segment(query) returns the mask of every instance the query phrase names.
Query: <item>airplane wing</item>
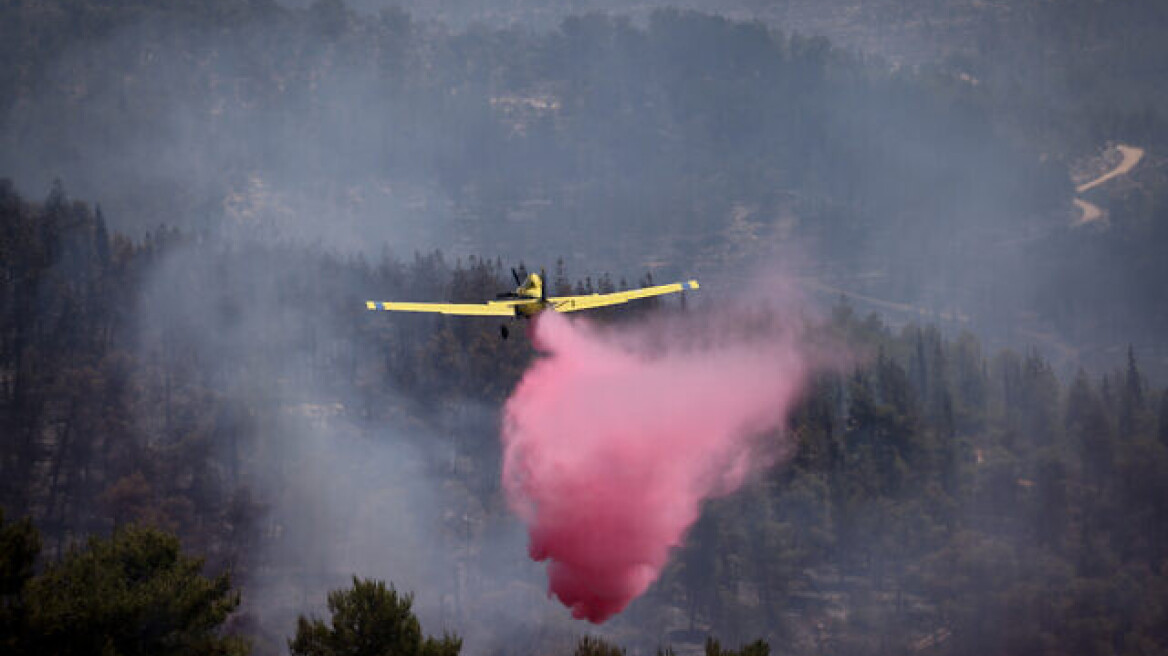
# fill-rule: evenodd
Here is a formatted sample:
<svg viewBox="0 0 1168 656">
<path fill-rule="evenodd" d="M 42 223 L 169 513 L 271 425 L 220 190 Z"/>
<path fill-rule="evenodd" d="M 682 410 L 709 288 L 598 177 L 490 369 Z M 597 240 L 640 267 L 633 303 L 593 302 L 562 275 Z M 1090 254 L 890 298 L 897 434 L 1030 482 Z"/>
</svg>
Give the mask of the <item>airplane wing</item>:
<svg viewBox="0 0 1168 656">
<path fill-rule="evenodd" d="M 697 280 L 690 281 L 604 294 L 596 294 L 576 296 L 554 297 L 547 299 L 552 308 L 559 312 L 570 312 L 620 304 L 633 300 L 690 290 L 700 289 Z"/>
<path fill-rule="evenodd" d="M 500 302 L 477 304 L 432 303 L 366 301 L 367 310 L 374 310 L 434 313 L 453 315 L 490 316 L 515 316 L 516 312 L 515 307 L 518 303 L 512 302 Z"/>
</svg>

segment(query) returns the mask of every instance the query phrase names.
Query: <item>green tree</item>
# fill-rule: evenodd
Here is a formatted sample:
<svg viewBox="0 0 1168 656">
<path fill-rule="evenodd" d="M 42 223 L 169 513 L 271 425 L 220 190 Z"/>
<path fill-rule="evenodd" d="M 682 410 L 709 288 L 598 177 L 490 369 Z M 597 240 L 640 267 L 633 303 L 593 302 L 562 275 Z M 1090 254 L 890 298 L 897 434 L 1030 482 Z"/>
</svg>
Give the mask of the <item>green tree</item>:
<svg viewBox="0 0 1168 656">
<path fill-rule="evenodd" d="M 1144 386 L 1134 353 L 1134 349 L 1129 345 L 1127 356 L 1127 366 L 1123 376 L 1120 392 L 1119 438 L 1129 440 L 1135 437 L 1143 429 L 1144 397 Z"/>
<path fill-rule="evenodd" d="M 250 646 L 241 638 L 222 635 L 221 626 L 240 602 L 239 593 L 232 589 L 229 573 L 210 578 L 201 575 L 203 560 L 182 554 L 177 537 L 155 529 L 132 526 L 116 531 L 110 539 L 91 537 L 84 547 L 71 549 L 66 556 L 29 582 L 23 595 L 27 611 L 27 652 L 43 654 L 108 654 L 153 656 L 174 655 L 247 654 Z"/>
<path fill-rule="evenodd" d="M 429 637 L 423 639 L 420 624 L 412 610 L 413 594 L 400 594 L 391 586 L 376 580 L 365 580 L 354 577 L 352 588 L 329 592 L 327 604 L 331 615 L 331 626 L 319 619 L 298 618 L 296 636 L 288 641 L 291 652 L 297 656 L 458 656 L 463 642 L 456 636 L 448 634 L 439 640 Z"/>
<path fill-rule="evenodd" d="M 603 639 L 591 636 L 582 636 L 577 644 L 572 656 L 626 656 L 626 650 L 618 645 L 608 642 Z"/>
<path fill-rule="evenodd" d="M 33 573 L 33 567 L 41 546 L 39 534 L 29 519 L 5 523 L 3 512 L 0 508 L 0 651 L 7 653 L 17 652 L 21 641 L 24 616 L 23 592 Z"/>
<path fill-rule="evenodd" d="M 1162 394 L 1159 409 L 1158 427 L 1157 436 L 1160 442 L 1168 447 L 1168 388 Z"/>
<path fill-rule="evenodd" d="M 723 648 L 718 641 L 713 638 L 708 638 L 706 643 L 705 652 L 705 656 L 769 656 L 770 652 L 769 644 L 765 641 L 761 639 L 743 646 L 737 650 Z"/>
<path fill-rule="evenodd" d="M 1110 478 L 1113 470 L 1116 446 L 1113 432 L 1105 404 L 1092 390 L 1084 372 L 1080 370 L 1069 390 L 1067 398 L 1067 408 L 1064 425 L 1068 440 L 1078 452 L 1083 467 L 1085 483 L 1101 489 Z"/>
</svg>

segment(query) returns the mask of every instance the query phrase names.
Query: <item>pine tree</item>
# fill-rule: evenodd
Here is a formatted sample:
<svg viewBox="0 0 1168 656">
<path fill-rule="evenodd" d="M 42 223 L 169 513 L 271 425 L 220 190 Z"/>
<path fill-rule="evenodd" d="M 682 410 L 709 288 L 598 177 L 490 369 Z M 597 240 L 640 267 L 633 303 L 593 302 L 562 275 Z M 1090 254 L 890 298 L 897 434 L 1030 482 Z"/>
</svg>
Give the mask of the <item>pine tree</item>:
<svg viewBox="0 0 1168 656">
<path fill-rule="evenodd" d="M 1105 407 L 1101 401 L 1092 391 L 1085 373 L 1080 370 L 1068 393 L 1066 417 L 1064 423 L 1067 439 L 1078 451 L 1087 483 L 1101 489 L 1109 479 L 1113 470 L 1115 452 L 1112 431 Z"/>
<path fill-rule="evenodd" d="M 627 650 L 603 639 L 591 636 L 584 636 L 579 639 L 572 656 L 625 656 Z"/>
<path fill-rule="evenodd" d="M 22 652 L 27 636 L 27 608 L 24 602 L 24 592 L 33 575 L 33 568 L 41 548 L 39 533 L 28 518 L 15 522 L 5 522 L 3 509 L 0 509 L 0 651 L 7 654 L 18 654 Z"/>
<path fill-rule="evenodd" d="M 554 276 L 553 291 L 552 296 L 564 296 L 571 295 L 573 291 L 571 283 L 567 276 L 566 270 L 563 258 L 557 258 Z"/>
<path fill-rule="evenodd" d="M 1143 429 L 1144 397 L 1142 378 L 1136 360 L 1133 347 L 1129 345 L 1127 356 L 1127 364 L 1120 393 L 1119 421 L 1118 426 L 1120 439 L 1125 440 L 1134 439 Z"/>
<path fill-rule="evenodd" d="M 291 653 L 296 656 L 458 656 L 463 642 L 457 636 L 445 635 L 441 640 L 430 637 L 423 638 L 420 624 L 412 610 L 413 594 L 400 594 L 382 581 L 354 578 L 352 587 L 329 592 L 327 605 L 332 618 L 328 624 L 319 619 L 298 618 L 296 633 L 288 642 Z"/>
<path fill-rule="evenodd" d="M 1162 391 L 1159 409 L 1158 426 L 1157 436 L 1160 442 L 1168 447 L 1168 388 Z"/>
<path fill-rule="evenodd" d="M 248 653 L 248 644 L 240 638 L 221 635 L 221 627 L 240 602 L 239 593 L 233 590 L 229 574 L 208 578 L 201 574 L 203 561 L 183 554 L 176 537 L 154 529 L 129 527 L 116 531 L 111 538 L 91 537 L 83 547 L 74 549 L 27 584 L 24 599 L 27 609 L 27 637 L 24 647 L 27 652 L 58 655 L 108 653 L 168 656 L 204 654 L 232 655 Z"/>
</svg>

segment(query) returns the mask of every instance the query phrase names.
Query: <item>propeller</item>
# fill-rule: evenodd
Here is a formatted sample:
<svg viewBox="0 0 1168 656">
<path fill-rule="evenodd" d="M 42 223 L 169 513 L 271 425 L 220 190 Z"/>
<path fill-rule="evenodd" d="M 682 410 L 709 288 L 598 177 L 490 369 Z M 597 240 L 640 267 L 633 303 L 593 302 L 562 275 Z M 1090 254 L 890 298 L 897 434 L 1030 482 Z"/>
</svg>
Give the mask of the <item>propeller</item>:
<svg viewBox="0 0 1168 656">
<path fill-rule="evenodd" d="M 523 298 L 523 296 L 515 291 L 508 291 L 506 292 L 501 292 L 496 294 L 496 298 L 501 299 L 510 299 Z M 510 271 L 515 282 L 517 288 L 522 287 L 524 283 L 524 280 L 520 273 L 515 267 L 511 267 Z"/>
</svg>

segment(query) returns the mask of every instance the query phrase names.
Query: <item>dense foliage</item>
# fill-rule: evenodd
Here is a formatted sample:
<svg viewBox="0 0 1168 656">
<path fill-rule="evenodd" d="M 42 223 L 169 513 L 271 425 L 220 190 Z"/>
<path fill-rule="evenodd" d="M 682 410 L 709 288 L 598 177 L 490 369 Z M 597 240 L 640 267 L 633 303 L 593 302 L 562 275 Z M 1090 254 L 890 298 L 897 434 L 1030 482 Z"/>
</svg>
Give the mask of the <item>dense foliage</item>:
<svg viewBox="0 0 1168 656">
<path fill-rule="evenodd" d="M 1168 396 L 1147 383 L 1132 352 L 1124 368 L 1098 378 L 1080 372 L 1067 385 L 1037 353 L 984 353 L 974 336 L 945 337 L 934 328 L 911 326 L 895 331 L 843 304 L 831 316 L 830 328 L 871 359 L 852 372 L 823 375 L 793 421 L 794 460 L 734 497 L 710 503 L 662 581 L 613 625 L 637 644 L 683 642 L 712 631 L 735 644 L 761 636 L 795 654 L 830 648 L 855 654 L 927 646 L 947 653 L 1156 652 L 1167 645 L 1162 608 L 1168 552 Z M 448 267 L 439 256 L 419 256 L 408 266 L 388 258 L 377 266 L 311 249 L 194 240 L 166 230 L 138 244 L 106 233 L 99 213 L 56 192 L 43 204 L 28 204 L 3 187 L 4 250 L 21 256 L 3 260 L 4 420 L 3 504 L 17 514 L 31 513 L 59 553 L 75 538 L 132 520 L 172 527 L 220 569 L 231 563 L 243 573 L 264 564 L 265 550 L 291 538 L 260 529 L 268 498 L 256 498 L 245 482 L 268 433 L 279 426 L 265 419 L 306 401 L 288 382 L 268 381 L 263 393 L 236 389 L 231 371 L 300 365 L 312 372 L 317 398 L 357 398 L 338 410 L 357 424 L 432 422 L 461 399 L 499 403 L 531 351 L 523 338 L 500 343 L 493 324 L 362 315 L 362 289 L 419 289 L 466 299 L 505 287 L 503 268 L 486 260 Z M 477 462 L 443 474 L 484 496 L 472 522 L 486 527 L 507 517 L 497 485 L 497 447 L 490 425 L 465 427 L 450 439 Z M 248 307 L 267 291 L 255 274 L 243 288 L 215 282 L 266 269 L 304 310 L 290 327 L 281 320 L 252 336 Z M 183 307 L 213 313 L 216 339 L 196 338 L 174 312 Z M 81 556 L 72 554 L 27 593 L 47 592 Z M 165 306 L 142 285 L 161 276 L 180 305 Z M 237 322 L 250 327 L 242 343 L 221 334 Z M 177 259 L 186 278 L 162 274 Z M 168 315 L 159 323 L 143 322 L 141 312 Z M 475 568 L 474 551 L 468 547 L 461 566 Z M 479 531 L 441 539 L 478 541 Z M 27 557 L 5 570 L 27 572 Z M 206 259 L 218 274 L 191 267 Z"/>
<path fill-rule="evenodd" d="M 0 619 L 5 654 L 114 654 L 156 656 L 232 655 L 249 653 L 245 639 L 223 635 L 223 623 L 239 603 L 239 593 L 232 589 L 229 574 L 208 578 L 201 575 L 202 561 L 181 553 L 177 538 L 152 528 L 124 527 L 108 539 L 91 537 L 83 547 L 71 548 L 61 560 L 44 564 L 43 571 L 34 574 L 31 566 L 39 550 L 36 532 L 27 521 L 5 524 L 0 514 L 0 566 L 5 576 Z"/>
<path fill-rule="evenodd" d="M 26 189 L 45 188 L 54 177 L 64 178 L 74 192 L 102 203 L 119 229 L 139 237 L 162 221 L 194 232 L 225 225 L 357 249 L 393 240 L 529 258 L 555 244 L 572 267 L 639 268 L 647 259 L 679 274 L 692 263 L 721 264 L 726 251 L 744 247 L 727 224 L 736 216 L 752 233 L 769 234 L 795 218 L 796 234 L 846 273 L 881 270 L 886 290 L 898 297 L 953 303 L 1013 300 L 1024 292 L 992 280 L 969 285 L 974 252 L 1070 212 L 1066 158 L 1044 158 L 1038 145 L 1002 134 L 980 90 L 953 76 L 898 71 L 832 47 L 829 41 L 764 25 L 675 10 L 655 11 L 644 26 L 605 15 L 573 16 L 551 31 L 471 29 L 459 34 L 392 9 L 373 16 L 356 15 L 339 2 L 317 2 L 306 10 L 231 0 L 172 7 L 127 0 L 107 4 L 19 3 L 0 10 L 20 56 L 1 60 L 11 108 L 0 119 L 0 168 Z M 955 231 L 971 247 L 955 248 Z"/>
<path fill-rule="evenodd" d="M 412 596 L 408 594 L 399 594 L 392 586 L 387 588 L 384 582 L 354 578 L 352 588 L 333 591 L 328 598 L 328 608 L 331 614 L 331 623 L 327 624 L 322 620 L 299 617 L 295 637 L 288 641 L 292 656 L 457 656 L 461 649 L 461 639 L 448 635 L 440 640 L 423 636 L 417 619 L 411 610 Z"/>
<path fill-rule="evenodd" d="M 866 0 L 852 15 L 877 15 L 876 26 L 939 23 L 951 46 L 918 69 L 899 68 L 775 26 L 665 8 L 635 21 L 603 15 L 572 16 L 543 31 L 475 26 L 458 33 L 395 9 L 364 16 L 333 0 L 296 9 L 263 0 L 187 2 L 0 1 L 0 507 L 21 521 L 0 522 L 0 651 L 7 653 L 237 653 L 247 646 L 222 632 L 225 621 L 254 641 L 256 653 L 349 653 L 368 638 L 377 653 L 452 656 L 462 642 L 422 638 L 418 616 L 428 611 L 484 653 L 612 655 L 666 648 L 724 654 L 1155 654 L 1168 652 L 1168 397 L 1142 369 L 1159 366 L 1168 322 L 1163 109 L 1164 10 L 1152 0 L 916 4 Z M 521 545 L 506 543 L 509 517 L 499 487 L 498 409 L 534 353 L 520 330 L 501 343 L 497 323 L 365 313 L 365 298 L 480 300 L 510 287 L 509 259 L 563 256 L 549 273 L 557 292 L 622 288 L 643 271 L 726 274 L 785 237 L 815 252 L 814 282 L 848 280 L 888 308 L 968 311 L 978 336 L 863 314 L 844 298 L 823 326 L 862 356 L 850 370 L 820 375 L 790 424 L 791 460 L 732 497 L 711 501 L 660 581 L 594 639 L 548 622 Z M 1071 228 L 1073 179 L 1100 173 L 1081 161 L 1117 138 L 1149 149 L 1140 170 L 1084 195 L 1107 210 L 1106 225 Z M 369 544 L 399 575 L 420 577 L 416 598 L 363 578 L 329 596 L 330 623 L 302 615 L 339 580 L 382 573 L 336 569 Z M 393 541 L 354 538 L 351 526 L 403 525 Z M 705 292 L 668 312 L 719 312 L 720 296 Z M 1067 353 L 1058 367 L 1036 350 L 1010 350 L 1020 337 Z M 28 202 L 6 178 L 49 192 L 43 202 Z M 70 200 L 58 178 L 110 210 Z M 644 308 L 598 315 L 600 321 L 635 321 Z M 1064 368 L 1097 345 L 1092 367 Z"/>
<path fill-rule="evenodd" d="M 1154 2 L 1030 1 L 1016 11 L 995 3 L 942 2 L 904 9 L 903 3 L 865 2 L 848 16 L 873 14 L 872 24 L 931 24 L 938 49 L 917 68 L 899 67 L 775 25 L 661 8 L 639 22 L 600 14 L 571 16 L 546 31 L 476 26 L 459 33 L 396 9 L 361 15 L 335 0 L 293 10 L 275 3 L 228 0 L 190 4 L 123 0 L 100 4 L 57 0 L 0 4 L 0 173 L 39 195 L 58 176 L 77 194 L 103 203 L 117 229 L 139 238 L 162 222 L 196 233 L 216 227 L 299 239 L 374 254 L 384 241 L 407 241 L 414 248 L 531 258 L 553 245 L 572 268 L 635 269 L 650 261 L 679 276 L 694 265 L 716 267 L 774 233 L 796 238 L 832 278 L 846 280 L 854 291 L 931 308 L 957 308 L 978 321 L 978 332 L 1054 329 L 1078 345 L 1102 349 L 1131 341 L 1161 352 L 1166 328 L 1163 241 L 1165 182 L 1158 161 L 1163 125 L 1161 11 Z M 1110 231 L 1074 230 L 1073 173 L 1115 139 L 1146 147 L 1150 157 L 1134 179 L 1092 191 L 1087 198 L 1106 210 Z"/>
</svg>

